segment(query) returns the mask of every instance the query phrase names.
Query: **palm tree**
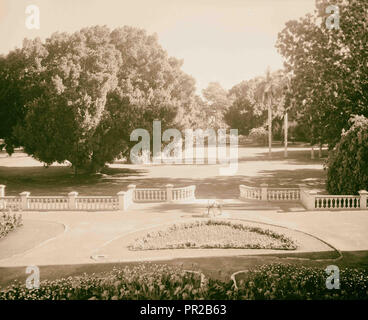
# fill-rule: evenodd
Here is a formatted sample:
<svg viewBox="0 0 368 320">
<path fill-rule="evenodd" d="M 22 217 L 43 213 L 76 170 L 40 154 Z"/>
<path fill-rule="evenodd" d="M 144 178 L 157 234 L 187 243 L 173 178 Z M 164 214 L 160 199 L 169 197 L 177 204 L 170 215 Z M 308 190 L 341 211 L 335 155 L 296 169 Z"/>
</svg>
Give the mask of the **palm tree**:
<svg viewBox="0 0 368 320">
<path fill-rule="evenodd" d="M 286 107 L 284 110 L 284 157 L 287 158 L 288 154 L 288 111 L 289 111 Z M 290 75 L 286 75 L 283 80 L 284 84 L 284 94 L 283 98 L 285 98 L 285 95 L 286 93 L 291 91 L 291 79 Z"/>
<path fill-rule="evenodd" d="M 268 112 L 268 137 L 269 153 L 269 157 L 271 157 L 272 149 L 272 109 L 277 99 L 282 96 L 283 92 L 283 87 L 282 83 L 283 78 L 280 72 L 272 74 L 269 67 L 266 72 L 266 75 L 263 81 L 259 84 L 257 89 L 256 96 L 261 102 L 265 106 L 267 106 Z"/>
</svg>

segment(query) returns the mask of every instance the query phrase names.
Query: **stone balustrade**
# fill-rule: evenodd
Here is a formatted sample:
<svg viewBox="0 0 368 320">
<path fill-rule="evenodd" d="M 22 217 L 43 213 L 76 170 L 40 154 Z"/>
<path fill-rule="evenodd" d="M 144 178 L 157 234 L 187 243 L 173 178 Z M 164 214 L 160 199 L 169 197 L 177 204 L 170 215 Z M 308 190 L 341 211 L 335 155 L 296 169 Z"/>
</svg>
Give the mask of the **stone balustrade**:
<svg viewBox="0 0 368 320">
<path fill-rule="evenodd" d="M 261 187 L 251 187 L 243 185 L 239 185 L 240 193 L 240 199 L 251 200 L 276 201 L 300 201 L 307 210 L 351 210 L 368 209 L 368 192 L 364 190 L 359 191 L 359 196 L 353 195 L 320 195 L 314 190 L 309 190 L 303 185 L 298 188 L 268 188 L 268 184 L 262 184 Z"/>
<path fill-rule="evenodd" d="M 71 192 L 66 196 L 31 196 L 29 192 L 23 192 L 16 196 L 5 196 L 5 185 L 0 185 L 0 209 L 5 209 L 29 211 L 71 211 L 75 210 L 82 211 L 104 211 L 127 210 L 133 202 L 164 202 L 187 201 L 195 199 L 195 186 L 181 187 L 174 188 L 174 185 L 169 184 L 162 188 L 138 188 L 134 185 L 129 185 L 126 191 L 120 191 L 114 196 L 81 196 L 75 191 Z"/>
</svg>

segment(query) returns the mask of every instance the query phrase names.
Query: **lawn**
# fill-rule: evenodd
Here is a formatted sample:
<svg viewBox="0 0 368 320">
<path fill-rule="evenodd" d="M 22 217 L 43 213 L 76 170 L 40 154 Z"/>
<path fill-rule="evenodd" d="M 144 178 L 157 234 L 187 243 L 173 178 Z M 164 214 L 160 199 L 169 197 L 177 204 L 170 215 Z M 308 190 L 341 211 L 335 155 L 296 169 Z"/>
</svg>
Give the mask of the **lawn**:
<svg viewBox="0 0 368 320">
<path fill-rule="evenodd" d="M 196 198 L 237 198 L 239 194 L 238 186 L 242 184 L 258 186 L 262 183 L 267 183 L 271 186 L 294 187 L 300 184 L 306 184 L 313 188 L 324 189 L 326 175 L 323 169 L 323 159 L 318 159 L 317 154 L 314 160 L 310 160 L 310 149 L 300 145 L 289 148 L 288 158 L 284 159 L 282 146 L 276 145 L 271 159 L 268 158 L 268 148 L 239 146 L 239 163 L 237 173 L 233 176 L 219 176 L 220 165 L 197 164 L 191 165 L 129 165 L 119 162 L 110 165 L 99 174 L 95 175 L 82 175 L 75 177 L 70 167 L 59 165 L 54 165 L 45 169 L 42 164 L 22 153 L 18 152 L 9 158 L 4 152 L 0 153 L 0 183 L 7 186 L 6 191 L 7 195 L 16 195 L 24 191 L 28 191 L 35 195 L 64 195 L 72 191 L 76 191 L 83 195 L 112 195 L 122 190 L 126 190 L 127 185 L 135 184 L 139 187 L 161 187 L 166 184 L 171 183 L 177 186 L 196 184 Z"/>
</svg>

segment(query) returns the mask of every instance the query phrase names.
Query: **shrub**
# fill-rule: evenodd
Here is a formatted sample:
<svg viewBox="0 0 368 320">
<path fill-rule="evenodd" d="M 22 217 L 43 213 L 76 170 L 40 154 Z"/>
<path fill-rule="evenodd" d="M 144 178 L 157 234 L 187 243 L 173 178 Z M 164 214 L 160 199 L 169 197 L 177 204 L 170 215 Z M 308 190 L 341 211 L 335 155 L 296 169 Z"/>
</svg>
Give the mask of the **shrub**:
<svg viewBox="0 0 368 320">
<path fill-rule="evenodd" d="M 350 119 L 351 125 L 350 129 L 342 133 L 341 138 L 334 150 L 330 151 L 329 157 L 326 165 L 327 169 L 327 189 L 330 194 L 357 194 L 359 190 L 366 190 L 368 187 L 368 119 L 363 116 L 356 116 Z"/>
<path fill-rule="evenodd" d="M 274 264 L 261 266 L 244 274 L 244 279 L 238 280 L 236 289 L 232 280 L 225 281 L 210 279 L 201 279 L 197 274 L 185 271 L 177 267 L 145 263 L 131 267 L 120 268 L 100 275 L 93 274 L 76 277 L 71 277 L 53 281 L 41 281 L 39 289 L 27 289 L 24 284 L 16 283 L 0 292 L 0 300 L 131 300 L 166 300 L 201 299 L 234 300 L 238 299 L 261 300 L 315 299 L 322 300 L 368 299 L 368 269 L 361 270 L 349 268 L 340 270 L 340 289 L 327 290 L 325 283 L 327 276 L 323 268 L 314 268 L 291 265 Z"/>
<path fill-rule="evenodd" d="M 263 127 L 259 127 L 259 128 L 252 128 L 249 134 L 249 138 L 252 139 L 253 142 L 257 143 L 266 144 L 268 139 L 268 134 L 267 130 Z"/>
<path fill-rule="evenodd" d="M 22 226 L 22 216 L 19 214 L 12 214 L 11 211 L 7 211 L 9 212 L 4 212 L 0 214 L 0 239 L 4 237 L 11 231 L 18 227 Z"/>
<path fill-rule="evenodd" d="M 339 275 L 340 279 L 340 289 L 327 289 L 326 284 L 327 274 L 323 268 L 315 268 L 291 265 L 275 264 L 262 266 L 246 274 L 244 279 L 239 281 L 237 293 L 237 298 L 243 299 L 258 300 L 333 300 L 368 299 L 368 269 L 361 270 L 349 268 L 341 269 Z"/>
</svg>

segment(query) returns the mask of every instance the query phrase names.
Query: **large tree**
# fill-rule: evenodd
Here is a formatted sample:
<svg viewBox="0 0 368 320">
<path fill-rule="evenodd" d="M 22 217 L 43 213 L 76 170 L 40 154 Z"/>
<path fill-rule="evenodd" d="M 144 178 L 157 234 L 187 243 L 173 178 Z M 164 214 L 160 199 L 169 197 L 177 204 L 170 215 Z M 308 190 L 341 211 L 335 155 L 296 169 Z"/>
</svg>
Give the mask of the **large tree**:
<svg viewBox="0 0 368 320">
<path fill-rule="evenodd" d="M 9 74 L 15 73 L 16 77 L 29 79 L 19 90 L 28 93 L 23 95 L 24 99 L 18 103 L 18 109 L 23 111 L 23 117 L 16 117 L 8 130 L 18 143 L 23 146 L 26 152 L 46 164 L 69 161 L 75 169 L 98 170 L 107 162 L 112 162 L 119 154 L 127 155 L 131 143 L 129 138 L 132 130 L 141 128 L 152 131 L 152 120 L 162 120 L 162 128 L 182 125 L 190 121 L 179 115 L 194 107 L 194 80 L 181 70 L 182 61 L 168 56 L 166 52 L 158 43 L 156 35 L 147 35 L 144 30 L 128 27 L 119 28 L 111 31 L 106 27 L 97 26 L 83 29 L 72 34 L 56 33 L 43 42 L 37 39 L 25 41 L 23 47 L 5 57 L 5 63 L 15 54 L 19 55 L 20 67 L 14 71 L 14 64 L 9 66 Z M 6 109 L 9 114 L 12 108 L 2 103 L 0 110 Z"/>
<path fill-rule="evenodd" d="M 230 104 L 228 96 L 228 92 L 217 82 L 210 82 L 206 88 L 202 90 L 202 94 L 205 100 L 206 104 L 206 108 L 205 112 L 208 123 L 208 126 L 216 130 L 220 128 L 226 127 L 226 124 L 224 120 L 224 114 L 227 110 Z"/>
<path fill-rule="evenodd" d="M 268 70 L 265 76 L 259 76 L 247 81 L 243 81 L 230 89 L 228 95 L 231 106 L 226 110 L 224 118 L 228 125 L 233 128 L 238 128 L 240 133 L 246 135 L 254 128 L 267 127 L 268 125 L 271 129 L 268 133 L 275 135 L 277 130 L 271 128 L 270 122 L 275 123 L 278 130 L 282 128 L 282 121 L 286 112 L 285 103 L 288 78 L 283 69 L 273 72 Z M 271 116 L 267 121 L 268 115 Z"/>
<path fill-rule="evenodd" d="M 352 0 L 317 0 L 315 12 L 299 19 L 287 22 L 285 28 L 279 33 L 277 47 L 285 59 L 286 68 L 292 74 L 289 97 L 301 121 L 306 123 L 310 129 L 311 142 L 327 142 L 331 149 L 340 138 L 341 131 L 349 127 L 348 120 L 352 114 L 368 115 L 368 57 L 367 53 L 368 27 L 367 23 L 368 11 L 368 1 Z M 330 15 L 326 10 L 329 5 L 338 6 L 340 19 L 338 28 L 329 28 L 326 22 Z"/>
<path fill-rule="evenodd" d="M 227 124 L 232 128 L 237 128 L 242 135 L 248 135 L 251 129 L 259 127 L 263 125 L 266 118 L 266 111 L 261 105 L 257 103 L 255 95 L 256 90 L 261 81 L 261 76 L 247 81 L 243 81 L 230 89 L 228 94 L 232 103 L 230 107 L 225 111 L 224 118 Z"/>
<path fill-rule="evenodd" d="M 341 138 L 337 144 L 336 144 L 334 152 L 330 152 L 326 165 L 328 169 L 326 187 L 330 194 L 358 194 L 359 190 L 368 190 L 368 119 L 363 116 L 356 116 L 350 119 L 351 127 L 346 131 L 342 133 Z"/>
</svg>

